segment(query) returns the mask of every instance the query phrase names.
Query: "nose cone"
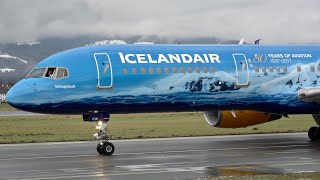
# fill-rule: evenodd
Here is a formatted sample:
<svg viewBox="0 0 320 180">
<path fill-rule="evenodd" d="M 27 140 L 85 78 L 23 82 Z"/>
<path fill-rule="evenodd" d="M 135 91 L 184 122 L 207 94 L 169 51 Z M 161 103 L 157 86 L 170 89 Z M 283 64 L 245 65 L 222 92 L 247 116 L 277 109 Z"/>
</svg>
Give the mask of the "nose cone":
<svg viewBox="0 0 320 180">
<path fill-rule="evenodd" d="M 28 92 L 26 91 L 28 91 L 26 87 L 23 87 L 23 82 L 22 84 L 21 81 L 19 82 L 11 88 L 10 89 L 6 95 L 6 101 L 12 106 L 18 109 L 23 110 L 24 110 L 24 104 L 28 102 L 28 96 L 26 96 Z"/>
<path fill-rule="evenodd" d="M 7 93 L 6 96 L 6 100 L 11 106 L 12 102 L 11 104 L 12 99 L 14 99 L 14 96 L 12 92 L 11 91 L 12 87 Z"/>
<path fill-rule="evenodd" d="M 12 106 L 16 108 L 18 107 L 16 106 L 17 100 L 17 88 L 14 86 L 11 88 L 10 89 L 6 95 L 6 101 Z"/>
</svg>

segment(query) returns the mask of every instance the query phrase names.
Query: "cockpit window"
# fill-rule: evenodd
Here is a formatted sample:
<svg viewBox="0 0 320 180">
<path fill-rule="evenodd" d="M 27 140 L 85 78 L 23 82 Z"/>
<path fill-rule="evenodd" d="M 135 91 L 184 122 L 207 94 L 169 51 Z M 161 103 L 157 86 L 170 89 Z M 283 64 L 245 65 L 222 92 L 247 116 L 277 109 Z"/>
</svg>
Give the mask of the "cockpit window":
<svg viewBox="0 0 320 180">
<path fill-rule="evenodd" d="M 58 70 L 57 74 L 56 79 L 67 77 L 68 77 L 68 70 L 65 68 L 58 68 Z"/>
<path fill-rule="evenodd" d="M 64 78 L 69 76 L 68 70 L 67 68 L 57 67 L 47 67 L 45 68 L 41 68 L 33 69 L 26 78 L 40 78 L 44 77 L 48 78 L 57 79 Z"/>
<path fill-rule="evenodd" d="M 55 68 L 50 67 L 49 69 L 48 67 L 45 77 L 54 78 L 56 73 L 56 68 L 54 67 Z"/>
<path fill-rule="evenodd" d="M 46 70 L 46 68 L 39 68 L 37 69 L 33 69 L 29 74 L 27 77 L 28 78 L 39 78 L 43 77 Z"/>
</svg>

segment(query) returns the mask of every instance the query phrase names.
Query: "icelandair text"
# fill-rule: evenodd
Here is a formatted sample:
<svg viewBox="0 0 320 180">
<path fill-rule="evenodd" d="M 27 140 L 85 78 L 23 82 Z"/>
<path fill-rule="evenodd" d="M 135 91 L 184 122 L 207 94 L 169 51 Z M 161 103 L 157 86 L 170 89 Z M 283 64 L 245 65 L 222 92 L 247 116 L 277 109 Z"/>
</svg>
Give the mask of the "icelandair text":
<svg viewBox="0 0 320 180">
<path fill-rule="evenodd" d="M 213 63 L 218 62 L 216 63 L 221 63 L 218 54 L 159 54 L 155 55 L 147 54 L 127 54 L 119 53 L 120 58 L 122 63 L 127 63 L 134 64 L 138 63 L 140 64 L 144 64 L 151 63 L 149 64 L 166 63 Z"/>
</svg>

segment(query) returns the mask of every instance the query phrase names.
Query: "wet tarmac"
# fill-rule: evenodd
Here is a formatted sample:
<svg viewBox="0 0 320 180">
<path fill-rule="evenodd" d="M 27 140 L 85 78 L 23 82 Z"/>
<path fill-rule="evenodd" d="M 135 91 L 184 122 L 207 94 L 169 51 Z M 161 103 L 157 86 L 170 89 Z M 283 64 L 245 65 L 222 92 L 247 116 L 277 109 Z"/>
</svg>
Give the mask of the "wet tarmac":
<svg viewBox="0 0 320 180">
<path fill-rule="evenodd" d="M 96 154 L 96 141 L 85 142 L 24 144 L 10 145 L 0 145 L 0 179 L 7 179 L 98 179 L 135 179 L 139 180 L 176 179 L 188 179 L 204 177 L 233 176 L 263 174 L 309 172 L 319 171 L 320 159 L 320 142 L 310 142 L 306 133 L 293 133 L 289 134 L 247 135 L 185 138 L 156 139 L 142 140 L 132 140 L 112 141 L 117 149 L 113 156 L 105 156 Z"/>
</svg>

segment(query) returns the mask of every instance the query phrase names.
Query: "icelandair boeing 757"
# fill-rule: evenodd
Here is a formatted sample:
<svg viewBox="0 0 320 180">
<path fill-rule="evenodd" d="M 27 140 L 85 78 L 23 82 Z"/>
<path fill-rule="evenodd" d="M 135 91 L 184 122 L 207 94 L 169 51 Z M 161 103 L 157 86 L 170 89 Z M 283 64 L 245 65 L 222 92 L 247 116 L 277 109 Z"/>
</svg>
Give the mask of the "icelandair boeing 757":
<svg viewBox="0 0 320 180">
<path fill-rule="evenodd" d="M 94 136 L 101 140 L 97 147 L 97 151 L 101 154 L 111 155 L 114 151 L 114 145 L 109 142 L 105 124 L 109 119 L 110 114 L 124 113 L 201 111 L 209 125 L 221 128 L 240 128 L 276 120 L 289 114 L 312 114 L 317 124 L 320 125 L 320 118 L 319 114 L 320 106 L 320 46 L 274 46 L 252 45 L 145 45 L 117 45 L 95 46 L 72 49 L 56 54 L 45 59 L 34 67 L 30 74 L 11 88 L 7 95 L 7 100 L 12 106 L 22 110 L 40 113 L 55 114 L 82 114 L 85 121 L 99 121 L 99 133 Z M 308 134 L 311 140 L 320 140 L 320 131 L 318 127 L 311 127 Z"/>
</svg>

